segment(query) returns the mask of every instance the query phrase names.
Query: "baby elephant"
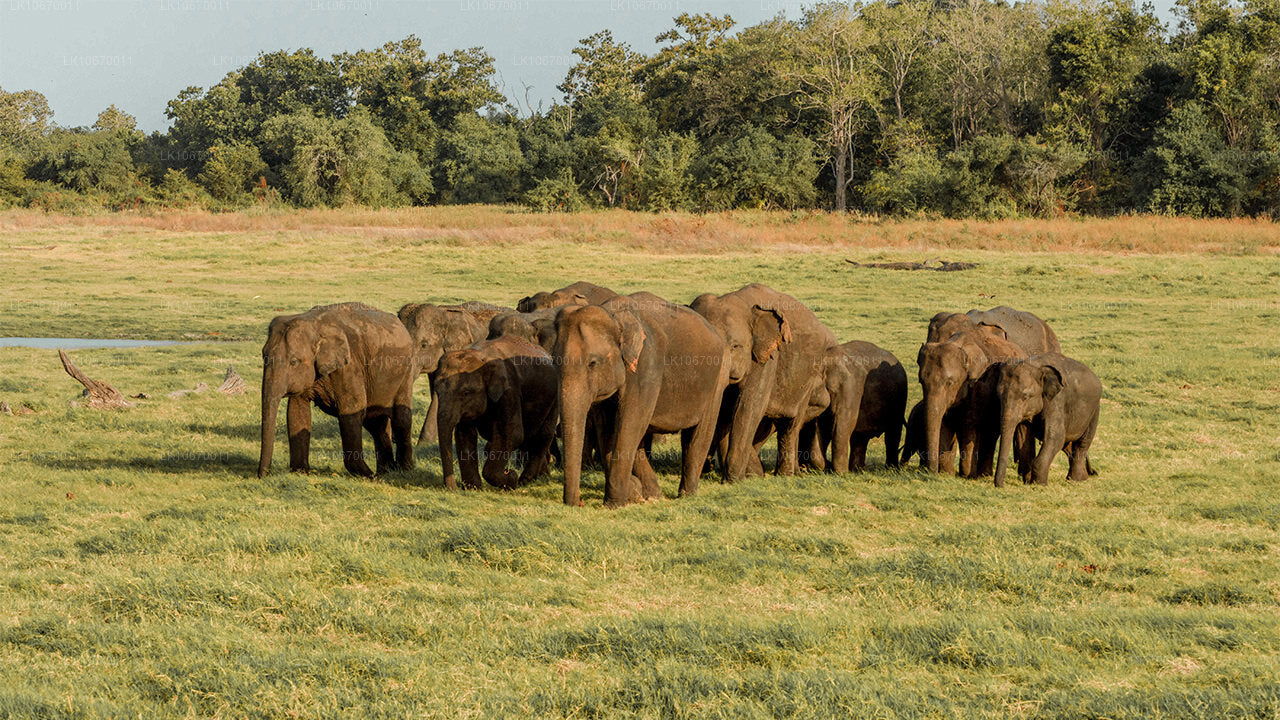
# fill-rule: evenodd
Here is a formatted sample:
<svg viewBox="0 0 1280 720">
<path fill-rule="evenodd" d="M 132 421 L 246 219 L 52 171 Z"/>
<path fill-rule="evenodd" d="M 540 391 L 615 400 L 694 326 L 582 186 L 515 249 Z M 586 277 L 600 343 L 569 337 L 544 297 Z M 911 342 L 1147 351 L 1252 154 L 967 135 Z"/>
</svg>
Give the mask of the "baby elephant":
<svg viewBox="0 0 1280 720">
<path fill-rule="evenodd" d="M 1049 353 L 1006 362 L 1001 371 L 997 386 L 1001 409 L 1001 427 L 999 459 L 995 474 L 995 486 L 1002 486 L 1016 428 L 1026 422 L 1035 437 L 1044 441 L 1032 464 L 1033 442 L 1027 441 L 1018 453 L 1019 474 L 1025 482 L 1047 483 L 1052 460 L 1061 449 L 1070 457 L 1068 480 L 1085 481 L 1089 474 L 1088 451 L 1097 429 L 1102 388 L 1099 379 L 1085 364 L 1057 353 Z"/>
<path fill-rule="evenodd" d="M 826 388 L 830 399 L 829 408 L 817 419 L 822 439 L 831 438 L 833 471 L 838 472 L 865 470 L 867 443 L 878 435 L 884 434 L 887 467 L 895 467 L 899 465 L 898 449 L 907 397 L 908 383 L 905 370 L 894 355 L 869 342 L 852 341 L 828 350 L 825 372 Z"/>
<path fill-rule="evenodd" d="M 446 487 L 456 489 L 453 449 L 455 438 L 463 485 L 473 489 L 481 486 L 478 464 L 477 434 L 489 442 L 482 477 L 493 485 L 507 490 L 528 482 L 544 470 L 558 420 L 558 375 L 550 357 L 543 349 L 513 335 L 478 342 L 466 348 L 445 353 L 441 359 L 435 382 L 440 403 L 438 423 L 440 458 Z M 524 460 L 523 472 L 517 477 L 507 464 L 517 454 Z"/>
</svg>

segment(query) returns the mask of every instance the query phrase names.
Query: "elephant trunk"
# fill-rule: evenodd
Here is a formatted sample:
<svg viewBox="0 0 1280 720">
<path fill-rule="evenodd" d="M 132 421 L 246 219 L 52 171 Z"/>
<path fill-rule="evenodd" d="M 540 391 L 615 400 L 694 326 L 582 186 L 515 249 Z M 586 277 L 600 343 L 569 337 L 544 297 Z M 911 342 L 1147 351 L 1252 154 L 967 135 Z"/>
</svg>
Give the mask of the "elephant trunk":
<svg viewBox="0 0 1280 720">
<path fill-rule="evenodd" d="M 1002 487 L 1004 483 L 1004 478 L 1012 451 L 1014 436 L 1020 421 L 1018 416 L 1011 404 L 1002 404 L 1000 440 L 998 454 L 998 460 L 994 476 L 994 483 L 996 487 Z"/>
<path fill-rule="evenodd" d="M 574 392 L 566 387 L 567 383 L 561 386 L 560 400 L 561 408 L 561 422 L 564 446 L 562 456 L 564 472 L 564 491 L 563 500 L 566 505 L 577 506 L 581 504 L 580 495 L 580 485 L 583 447 L 589 403 L 581 392 Z"/>
<path fill-rule="evenodd" d="M 941 428 L 946 408 L 943 393 L 936 392 L 930 394 L 926 399 L 926 416 L 924 446 L 921 450 L 927 469 L 936 474 L 939 470 L 939 463 Z"/>
<path fill-rule="evenodd" d="M 272 460 L 279 403 L 285 393 L 283 377 L 277 379 L 269 364 L 264 370 L 262 385 L 261 436 L 260 459 L 258 470 L 258 477 L 264 477 L 269 471 Z"/>
</svg>

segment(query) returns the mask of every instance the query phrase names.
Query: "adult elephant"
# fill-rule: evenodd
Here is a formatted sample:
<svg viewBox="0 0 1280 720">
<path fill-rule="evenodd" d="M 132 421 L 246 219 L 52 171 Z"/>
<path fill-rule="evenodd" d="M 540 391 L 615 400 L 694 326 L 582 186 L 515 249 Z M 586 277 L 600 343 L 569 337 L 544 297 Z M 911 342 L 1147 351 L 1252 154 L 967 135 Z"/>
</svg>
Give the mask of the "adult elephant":
<svg viewBox="0 0 1280 720">
<path fill-rule="evenodd" d="M 778 461 L 774 472 L 781 475 L 794 474 L 798 465 L 798 439 L 814 393 L 823 382 L 822 368 L 828 352 L 838 345 L 835 335 L 800 300 L 755 282 L 725 295 L 703 294 L 689 306 L 708 320 L 721 336 L 729 349 L 732 387 L 726 395 L 717 436 L 727 439 L 727 449 L 722 447 L 727 481 L 741 480 L 752 468 L 757 432 L 764 420 L 778 429 Z"/>
<path fill-rule="evenodd" d="M 291 472 L 310 471 L 311 403 L 338 419 L 345 469 L 364 478 L 373 475 L 363 456 L 362 427 L 373 435 L 379 474 L 393 467 L 410 470 L 413 466 L 413 448 L 411 440 L 411 396 L 415 371 L 412 340 L 396 316 L 356 302 L 314 307 L 304 313 L 273 318 L 263 350 L 260 478 L 270 472 L 279 402 L 288 397 L 287 416 Z"/>
<path fill-rule="evenodd" d="M 963 330 L 971 330 L 983 325 L 1000 328 L 1004 333 L 1006 339 L 1018 346 L 1028 355 L 1061 351 L 1061 347 L 1055 333 L 1044 320 L 1029 312 L 1016 310 L 1007 306 L 999 306 L 986 311 L 972 309 L 965 313 L 941 312 L 935 315 L 929 323 L 927 342 L 940 342 Z"/>
<path fill-rule="evenodd" d="M 919 380 L 922 386 L 925 420 L 925 439 L 922 453 L 923 465 L 934 473 L 940 469 L 939 450 L 950 446 L 952 437 L 958 440 L 960 455 L 960 475 L 967 477 L 976 477 L 990 473 L 999 429 L 999 410 L 996 386 L 1000 363 L 1011 359 L 1027 357 L 1022 349 L 1005 338 L 1002 329 L 989 326 L 976 326 L 957 332 L 942 342 L 926 342 L 918 352 Z M 944 470 L 952 472 L 949 462 Z"/>
<path fill-rule="evenodd" d="M 478 462 L 477 435 L 488 440 L 483 478 L 495 486 L 509 489 L 532 480 L 545 469 L 558 418 L 558 377 L 550 356 L 539 347 L 514 336 L 505 336 L 495 339 L 481 341 L 467 348 L 446 353 L 441 360 L 435 380 L 440 402 L 439 431 L 440 460 L 446 488 L 456 488 L 453 448 L 456 440 L 458 461 L 464 487 L 479 488 L 481 475 Z M 523 457 L 524 467 L 518 478 L 507 466 L 516 455 Z"/>
<path fill-rule="evenodd" d="M 825 390 L 829 400 L 827 409 L 817 419 L 820 437 L 830 439 L 833 472 L 846 472 L 865 469 L 867 446 L 870 440 L 883 434 L 885 439 L 886 466 L 898 467 L 898 452 L 908 391 L 907 375 L 901 364 L 893 354 L 869 342 L 852 340 L 828 352 L 824 376 Z M 825 448 L 820 448 L 821 455 L 825 456 Z"/>
<path fill-rule="evenodd" d="M 491 318 L 488 329 L 487 339 L 494 339 L 505 336 L 515 336 L 540 347 L 549 352 L 553 349 L 555 338 L 555 318 L 559 311 L 559 307 L 526 312 L 504 312 Z"/>
<path fill-rule="evenodd" d="M 1024 443 L 1019 456 L 1019 474 L 1025 482 L 1046 483 L 1053 459 L 1059 451 L 1067 452 L 1070 461 L 1068 480 L 1085 481 L 1089 474 L 1088 450 L 1097 431 L 1101 394 L 1101 383 L 1095 374 L 1083 363 L 1058 353 L 1048 353 L 1006 363 L 1001 369 L 998 386 L 1001 409 L 1001 434 L 998 463 L 995 472 L 995 486 L 1002 487 L 1016 429 L 1023 425 L 1043 443 L 1033 462 L 1029 450 L 1032 443 Z"/>
<path fill-rule="evenodd" d="M 416 373 L 427 375 L 430 392 L 430 402 L 418 439 L 419 444 L 437 436 L 438 400 L 433 377 L 444 352 L 461 349 L 486 338 L 491 318 L 511 309 L 475 301 L 454 305 L 437 305 L 429 303 L 409 303 L 400 308 L 398 316 L 414 341 L 414 362 L 417 367 Z"/>
<path fill-rule="evenodd" d="M 700 314 L 647 293 L 611 298 L 600 305 L 566 306 L 556 317 L 556 344 L 552 354 L 559 366 L 561 419 L 564 438 L 564 503 L 580 505 L 581 460 L 588 410 L 603 403 L 608 431 L 605 506 L 616 507 L 661 494 L 647 462 L 636 453 L 648 434 L 681 432 L 682 468 L 679 495 L 696 493 L 701 472 L 713 438 L 720 404 L 728 378 L 729 365 L 724 341 Z"/>
<path fill-rule="evenodd" d="M 523 298 L 518 303 L 516 309 L 520 312 L 528 312 L 571 305 L 597 305 L 619 295 L 615 292 L 608 288 L 584 281 L 579 281 L 560 289 L 549 292 L 545 291 Z"/>
</svg>

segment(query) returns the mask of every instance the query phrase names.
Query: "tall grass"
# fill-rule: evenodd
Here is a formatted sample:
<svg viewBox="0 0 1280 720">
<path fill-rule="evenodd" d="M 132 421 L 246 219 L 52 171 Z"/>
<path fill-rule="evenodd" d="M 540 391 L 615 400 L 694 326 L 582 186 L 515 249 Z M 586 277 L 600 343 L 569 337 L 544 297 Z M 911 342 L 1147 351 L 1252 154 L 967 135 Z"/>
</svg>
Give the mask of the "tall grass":
<svg viewBox="0 0 1280 720">
<path fill-rule="evenodd" d="M 1046 239 L 1048 224 L 891 223 L 758 213 L 706 217 L 629 215 L 535 216 L 502 209 L 449 208 L 431 211 L 53 218 L 15 212 L 1 215 L 3 335 L 156 337 L 197 341 L 191 345 L 72 353 L 85 373 L 152 398 L 113 414 L 72 407 L 80 387 L 63 373 L 52 350 L 0 349 L 0 399 L 37 412 L 0 417 L 0 717 L 906 717 L 1270 717 L 1280 715 L 1280 508 L 1278 284 L 1272 226 L 1140 218 L 1058 222 L 1072 231 Z M 934 311 L 1008 304 L 1036 311 L 1052 323 L 1068 353 L 1091 364 L 1105 384 L 1102 426 L 1092 456 L 1101 473 L 1084 484 L 1066 484 L 1061 460 L 1049 486 L 1006 486 L 885 468 L 874 443 L 869 473 L 703 482 L 699 495 L 606 512 L 599 472 L 584 477 L 585 508 L 561 507 L 558 472 L 516 492 L 444 492 L 434 449 L 420 448 L 418 469 L 365 482 L 342 474 L 335 421 L 316 413 L 312 474 L 256 476 L 260 347 L 270 315 L 353 298 L 393 310 L 405 301 L 476 299 L 505 303 L 579 278 L 682 300 L 760 280 L 803 299 L 844 339 L 868 339 L 893 351 L 913 373 L 915 352 Z M 982 263 L 966 273 L 896 272 L 851 267 L 843 259 L 943 257 Z M 208 392 L 169 399 L 167 392 L 217 381 L 234 364 L 252 390 L 239 399 Z M 1141 222 L 1187 245 L 1157 254 L 1142 253 Z M 675 495 L 673 450 L 659 447 L 657 467 L 669 498 Z M 817 227 L 862 228 L 870 239 L 825 239 Z M 670 240 L 645 247 L 670 222 Z M 1136 247 L 1114 247 L 1128 228 Z"/>
</svg>

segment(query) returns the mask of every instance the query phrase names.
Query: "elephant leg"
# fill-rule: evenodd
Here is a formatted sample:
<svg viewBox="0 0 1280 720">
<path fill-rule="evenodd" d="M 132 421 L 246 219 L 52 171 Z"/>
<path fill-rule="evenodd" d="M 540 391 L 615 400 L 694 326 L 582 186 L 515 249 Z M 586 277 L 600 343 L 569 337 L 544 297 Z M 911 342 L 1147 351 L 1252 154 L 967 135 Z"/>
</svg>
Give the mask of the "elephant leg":
<svg viewBox="0 0 1280 720">
<path fill-rule="evenodd" d="M 549 464 L 549 459 L 556 445 L 555 441 L 554 424 L 543 422 L 538 428 L 533 436 L 526 439 L 527 458 L 519 479 L 521 485 L 527 484 L 546 472 Z"/>
<path fill-rule="evenodd" d="M 1060 423 L 1045 422 L 1043 442 L 1036 457 L 1033 472 L 1033 481 L 1037 484 L 1048 484 L 1049 474 L 1055 456 L 1063 450 L 1065 430 Z"/>
<path fill-rule="evenodd" d="M 791 476 L 795 474 L 798 468 L 798 453 L 799 437 L 802 423 L 799 418 L 784 418 L 779 421 L 780 425 L 778 435 L 778 457 L 775 469 L 775 475 Z"/>
<path fill-rule="evenodd" d="M 463 487 L 467 489 L 480 489 L 482 486 L 479 468 L 478 439 L 478 432 L 473 422 L 459 423 L 455 431 L 455 442 L 457 449 L 457 459 Z"/>
<path fill-rule="evenodd" d="M 363 426 L 372 436 L 375 449 L 377 475 L 381 475 L 391 470 L 395 465 L 390 426 L 390 417 L 386 415 L 380 415 L 366 418 Z"/>
<path fill-rule="evenodd" d="M 1036 455 L 1035 438 L 1028 423 L 1020 423 L 1015 431 L 1014 438 L 1014 452 L 1017 459 L 1018 474 L 1025 485 L 1032 482 L 1032 472 Z"/>
<path fill-rule="evenodd" d="M 363 437 L 363 411 L 339 415 L 339 424 L 344 466 L 350 473 L 363 477 L 372 477 L 374 474 L 365 462 L 362 445 Z"/>
<path fill-rule="evenodd" d="M 959 475 L 963 477 L 975 477 L 977 448 L 976 430 L 971 426 L 967 425 L 959 431 Z"/>
<path fill-rule="evenodd" d="M 663 494 L 657 481 L 656 473 L 652 467 L 650 460 L 650 450 L 652 442 L 652 435 L 648 434 L 636 453 L 633 465 L 633 475 L 639 482 L 641 494 L 645 500 L 661 498 Z"/>
<path fill-rule="evenodd" d="M 290 395 L 288 399 L 286 425 L 288 433 L 290 454 L 290 471 L 295 472 L 310 473 L 309 455 L 312 421 L 311 406 L 310 402 Z"/>
<path fill-rule="evenodd" d="M 899 451 L 902 430 L 903 426 L 900 422 L 891 422 L 889 426 L 885 430 L 884 436 L 886 463 L 886 467 L 895 468 L 900 466 Z"/>
<path fill-rule="evenodd" d="M 407 401 L 398 403 L 394 406 L 391 421 L 391 428 L 395 450 L 396 465 L 402 470 L 412 470 L 415 464 L 414 447 L 412 440 L 412 411 L 411 406 Z"/>
<path fill-rule="evenodd" d="M 727 482 L 736 482 L 751 474 L 763 474 L 763 469 L 760 465 L 758 449 L 755 444 L 757 432 L 763 419 L 768 396 L 767 388 L 757 388 L 750 390 L 744 388 L 740 390 L 729 436 L 729 453 L 725 478 Z"/>
<path fill-rule="evenodd" d="M 855 433 L 852 438 L 851 444 L 850 467 L 850 471 L 863 471 L 866 467 L 866 454 L 869 442 L 869 438 L 864 434 Z"/>
<path fill-rule="evenodd" d="M 998 435 L 988 432 L 979 432 L 977 436 L 978 440 L 977 444 L 976 471 L 975 477 L 986 477 L 994 475 L 994 461 L 999 439 Z"/>
<path fill-rule="evenodd" d="M 946 474 L 955 474 L 957 457 L 956 448 L 956 437 L 952 429 L 945 425 L 940 429 L 938 454 L 939 460 L 939 473 Z M 921 467 L 926 467 L 923 454 L 921 458 Z"/>
<path fill-rule="evenodd" d="M 697 426 L 682 432 L 682 474 L 678 493 L 680 497 L 695 494 L 699 486 L 702 468 L 709 456 L 712 444 L 716 437 L 719 425 L 717 421 L 719 417 L 723 393 L 717 393 L 718 397 L 712 399 Z"/>
<path fill-rule="evenodd" d="M 625 402 L 619 400 L 613 431 L 612 451 L 609 458 L 605 504 L 609 507 L 618 507 L 644 499 L 639 484 L 633 482 L 633 471 L 637 454 L 643 441 L 658 398 L 656 386 L 650 393 L 637 388 L 633 396 Z"/>
<path fill-rule="evenodd" d="M 1092 470 L 1089 466 L 1088 451 L 1096 432 L 1099 416 L 1095 413 L 1088 427 L 1079 439 L 1072 443 L 1068 479 L 1072 481 L 1081 482 L 1087 480 Z"/>
</svg>

